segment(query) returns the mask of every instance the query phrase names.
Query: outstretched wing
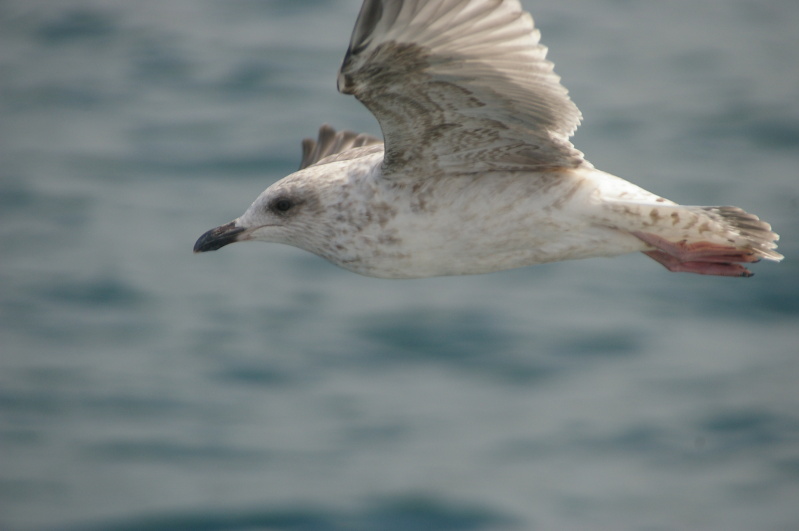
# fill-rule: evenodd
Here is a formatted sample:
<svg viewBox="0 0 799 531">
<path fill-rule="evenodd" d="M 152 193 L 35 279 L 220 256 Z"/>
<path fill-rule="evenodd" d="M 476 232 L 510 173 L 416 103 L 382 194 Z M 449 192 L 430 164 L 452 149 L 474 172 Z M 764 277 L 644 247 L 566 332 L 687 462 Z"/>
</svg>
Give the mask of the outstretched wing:
<svg viewBox="0 0 799 531">
<path fill-rule="evenodd" d="M 355 95 L 379 120 L 387 148 L 382 172 L 387 177 L 411 174 L 425 166 L 427 176 L 434 167 L 446 173 L 466 173 L 505 170 L 535 171 L 576 166 L 585 163 L 582 155 L 569 141 L 582 116 L 553 71 L 553 64 L 545 59 L 547 49 L 541 44 L 531 16 L 523 10 L 518 0 L 365 0 L 355 26 L 349 47 L 338 76 L 339 92 Z"/>
<path fill-rule="evenodd" d="M 363 146 L 378 146 L 382 151 L 382 141 L 378 138 L 363 133 L 359 134 L 351 131 L 337 131 L 325 123 L 319 129 L 317 141 L 306 137 L 302 142 L 302 160 L 300 166 L 300 170 L 319 163 L 329 162 L 335 160 L 342 160 L 346 152 Z M 358 156 L 365 154 L 364 150 L 360 150 L 351 154 Z M 330 161 L 322 161 L 330 157 Z"/>
</svg>

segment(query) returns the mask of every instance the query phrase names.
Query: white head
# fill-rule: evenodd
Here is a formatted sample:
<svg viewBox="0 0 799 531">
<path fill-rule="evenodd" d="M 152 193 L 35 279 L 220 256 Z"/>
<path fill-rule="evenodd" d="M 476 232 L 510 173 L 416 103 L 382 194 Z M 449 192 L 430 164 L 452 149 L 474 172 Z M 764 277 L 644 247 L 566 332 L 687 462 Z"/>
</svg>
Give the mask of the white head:
<svg viewBox="0 0 799 531">
<path fill-rule="evenodd" d="M 318 254 L 318 243 L 324 239 L 328 230 L 325 219 L 331 208 L 335 209 L 335 205 L 330 203 L 339 195 L 330 188 L 340 188 L 342 183 L 334 179 L 319 179 L 318 172 L 304 170 L 293 174 L 277 182 L 265 190 L 240 217 L 231 222 L 207 231 L 196 242 L 194 248 L 195 253 L 217 250 L 231 243 L 251 240 L 289 244 Z"/>
</svg>

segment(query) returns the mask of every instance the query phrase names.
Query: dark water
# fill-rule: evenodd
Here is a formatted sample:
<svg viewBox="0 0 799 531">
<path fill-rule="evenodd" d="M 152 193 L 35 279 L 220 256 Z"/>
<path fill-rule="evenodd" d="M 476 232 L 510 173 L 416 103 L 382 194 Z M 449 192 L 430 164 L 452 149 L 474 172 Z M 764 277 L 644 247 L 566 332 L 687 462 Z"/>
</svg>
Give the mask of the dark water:
<svg viewBox="0 0 799 531">
<path fill-rule="evenodd" d="M 638 529 L 799 530 L 799 523 L 799 5 L 795 0 L 718 0 L 659 2 L 608 0 L 528 1 L 560 72 L 587 120 L 574 141 L 596 165 L 682 203 L 739 205 L 766 218 L 782 234 L 783 264 L 759 263 L 750 281 L 670 274 L 644 256 L 555 264 L 483 276 L 386 282 L 355 276 L 292 248 L 251 244 L 193 257 L 191 247 L 200 232 L 238 216 L 262 188 L 296 168 L 301 137 L 313 135 L 321 122 L 377 133 L 375 121 L 356 102 L 335 93 L 335 74 L 358 8 L 356 0 L 119 0 L 3 1 L 0 6 L 0 526 L 1 530 L 373 530 Z"/>
</svg>

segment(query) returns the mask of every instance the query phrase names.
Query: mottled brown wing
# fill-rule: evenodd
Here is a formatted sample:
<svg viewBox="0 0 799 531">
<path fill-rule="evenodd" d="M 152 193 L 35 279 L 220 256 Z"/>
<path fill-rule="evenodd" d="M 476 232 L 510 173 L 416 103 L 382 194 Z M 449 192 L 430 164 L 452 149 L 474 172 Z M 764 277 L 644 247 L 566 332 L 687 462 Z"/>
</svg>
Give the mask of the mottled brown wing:
<svg viewBox="0 0 799 531">
<path fill-rule="evenodd" d="M 377 118 L 382 128 L 386 146 L 383 174 L 390 179 L 414 174 L 461 173 L 496 171 L 536 171 L 587 164 L 569 140 L 582 116 L 554 73 L 531 17 L 516 0 L 365 0 L 355 26 L 349 48 L 339 72 L 338 87 L 342 93 L 355 95 Z M 427 172 L 414 171 L 426 167 Z"/>
<path fill-rule="evenodd" d="M 324 163 L 324 159 L 337 160 L 342 160 L 345 152 L 364 146 L 378 146 L 382 151 L 382 140 L 371 135 L 349 131 L 342 131 L 338 132 L 331 126 L 324 124 L 319 129 L 317 140 L 307 138 L 302 140 L 302 159 L 299 169 L 303 169 L 316 164 Z M 359 155 L 366 154 L 364 150 L 358 150 Z M 338 157 L 331 157 L 338 154 Z"/>
</svg>

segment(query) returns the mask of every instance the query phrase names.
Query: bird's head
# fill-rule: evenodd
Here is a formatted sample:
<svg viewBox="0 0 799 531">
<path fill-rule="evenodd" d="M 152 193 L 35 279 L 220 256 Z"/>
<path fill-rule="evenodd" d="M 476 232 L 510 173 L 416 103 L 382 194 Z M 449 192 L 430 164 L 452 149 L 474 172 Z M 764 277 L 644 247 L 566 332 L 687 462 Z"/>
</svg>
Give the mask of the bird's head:
<svg viewBox="0 0 799 531">
<path fill-rule="evenodd" d="M 313 251 L 307 247 L 307 240 L 313 237 L 323 222 L 320 215 L 324 209 L 323 205 L 324 191 L 309 185 L 307 176 L 302 172 L 298 172 L 277 182 L 265 190 L 240 217 L 228 223 L 205 232 L 195 243 L 193 252 L 198 253 L 217 250 L 231 243 L 251 240 L 287 244 Z"/>
</svg>

